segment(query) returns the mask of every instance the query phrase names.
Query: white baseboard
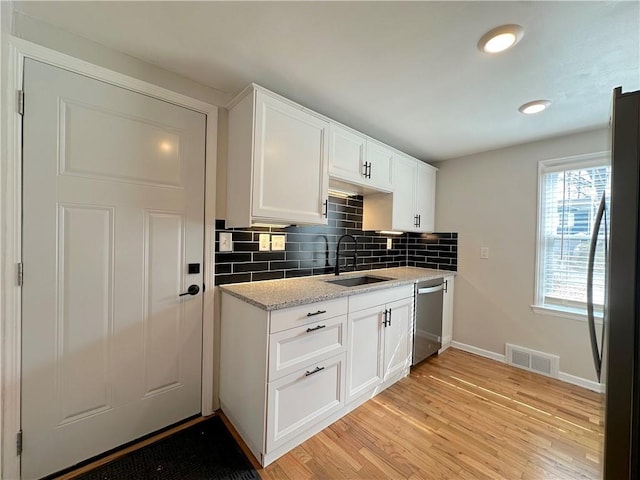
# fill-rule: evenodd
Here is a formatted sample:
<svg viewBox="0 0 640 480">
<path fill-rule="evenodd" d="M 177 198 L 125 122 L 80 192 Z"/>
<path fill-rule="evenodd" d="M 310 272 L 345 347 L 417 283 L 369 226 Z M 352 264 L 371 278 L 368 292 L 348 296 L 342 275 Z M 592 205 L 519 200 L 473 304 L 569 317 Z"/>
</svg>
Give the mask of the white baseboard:
<svg viewBox="0 0 640 480">
<path fill-rule="evenodd" d="M 471 353 L 503 363 L 505 363 L 505 355 L 496 353 L 491 351 L 470 345 L 461 343 L 456 341 L 451 341 L 451 347 Z"/>
<path fill-rule="evenodd" d="M 603 384 L 572 375 L 564 372 L 559 372 L 559 376 L 558 378 L 562 381 L 588 389 L 598 393 L 605 393 L 605 384 Z"/>
<path fill-rule="evenodd" d="M 605 393 L 605 385 L 586 379 L 562 372 L 559 372 L 558 379 L 564 382 L 585 388 L 598 393 Z M 494 352 L 470 345 L 455 341 L 451 341 L 451 347 L 497 361 L 501 363 L 506 363 L 505 355 Z"/>
</svg>

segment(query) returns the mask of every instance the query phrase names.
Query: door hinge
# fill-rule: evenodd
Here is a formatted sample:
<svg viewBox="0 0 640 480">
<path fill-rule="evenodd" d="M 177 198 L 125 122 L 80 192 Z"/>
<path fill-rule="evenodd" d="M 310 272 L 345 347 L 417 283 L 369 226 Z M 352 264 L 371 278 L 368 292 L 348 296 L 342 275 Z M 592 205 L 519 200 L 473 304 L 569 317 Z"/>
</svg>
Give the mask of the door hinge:
<svg viewBox="0 0 640 480">
<path fill-rule="evenodd" d="M 22 90 L 18 90 L 17 93 L 17 106 L 18 114 L 23 115 L 24 115 L 24 91 Z"/>
<path fill-rule="evenodd" d="M 21 262 L 17 264 L 17 280 L 18 286 L 23 286 L 24 273 L 23 270 L 23 263 Z"/>
<path fill-rule="evenodd" d="M 22 454 L 23 446 L 23 433 L 21 429 L 17 434 L 16 439 L 16 448 L 17 454 L 18 456 Z"/>
</svg>

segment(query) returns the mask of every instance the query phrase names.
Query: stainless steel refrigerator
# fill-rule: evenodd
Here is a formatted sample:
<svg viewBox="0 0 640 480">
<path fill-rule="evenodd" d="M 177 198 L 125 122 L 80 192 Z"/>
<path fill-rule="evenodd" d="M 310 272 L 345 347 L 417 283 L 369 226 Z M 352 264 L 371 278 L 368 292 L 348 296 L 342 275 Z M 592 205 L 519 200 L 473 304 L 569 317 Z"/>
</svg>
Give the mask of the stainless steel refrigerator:
<svg viewBox="0 0 640 480">
<path fill-rule="evenodd" d="M 604 320 L 604 340 L 598 348 L 592 314 L 590 318 L 592 345 L 596 370 L 600 378 L 604 350 L 605 366 L 602 370 L 602 379 L 606 384 L 604 459 L 603 472 L 605 480 L 639 479 L 640 431 L 640 92 L 624 93 L 618 87 L 614 92 L 611 132 L 612 162 L 610 220 L 610 241 L 608 245 L 608 297 L 605 301 Z"/>
</svg>

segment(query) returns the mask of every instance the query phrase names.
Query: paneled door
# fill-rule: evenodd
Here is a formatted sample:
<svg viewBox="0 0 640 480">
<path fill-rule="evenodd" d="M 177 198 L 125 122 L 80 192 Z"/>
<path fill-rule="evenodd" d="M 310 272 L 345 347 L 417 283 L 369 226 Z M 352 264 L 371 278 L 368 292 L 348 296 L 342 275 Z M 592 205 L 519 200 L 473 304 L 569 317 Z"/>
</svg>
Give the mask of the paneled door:
<svg viewBox="0 0 640 480">
<path fill-rule="evenodd" d="M 24 268 L 22 336 L 22 426 L 23 432 L 22 479 L 33 479 L 49 474 L 201 412 L 202 294 L 178 296 L 192 285 L 202 289 L 205 115 L 32 60 L 26 60 L 24 72 L 25 108 L 23 122 L 23 258 Z"/>
</svg>

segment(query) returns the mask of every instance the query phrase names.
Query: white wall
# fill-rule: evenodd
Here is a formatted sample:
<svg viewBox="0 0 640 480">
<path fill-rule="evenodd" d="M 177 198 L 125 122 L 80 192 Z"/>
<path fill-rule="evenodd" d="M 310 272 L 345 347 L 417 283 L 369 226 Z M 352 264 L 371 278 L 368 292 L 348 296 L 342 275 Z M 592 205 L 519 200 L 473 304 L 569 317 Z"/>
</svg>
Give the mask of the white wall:
<svg viewBox="0 0 640 480">
<path fill-rule="evenodd" d="M 609 150 L 608 128 L 525 144 L 437 163 L 436 231 L 451 231 L 459 233 L 453 340 L 504 355 L 505 342 L 560 355 L 560 371 L 590 380 L 595 380 L 586 322 L 539 314 L 533 312 L 537 206 L 537 169 L 538 161 Z M 490 258 L 485 260 L 480 259 L 480 246 L 490 247 Z"/>
<path fill-rule="evenodd" d="M 12 34 L 15 36 L 112 70 L 218 106 L 225 106 L 233 96 L 202 84 L 133 57 L 116 51 L 99 44 L 18 12 L 14 11 L 12 25 Z"/>
</svg>

